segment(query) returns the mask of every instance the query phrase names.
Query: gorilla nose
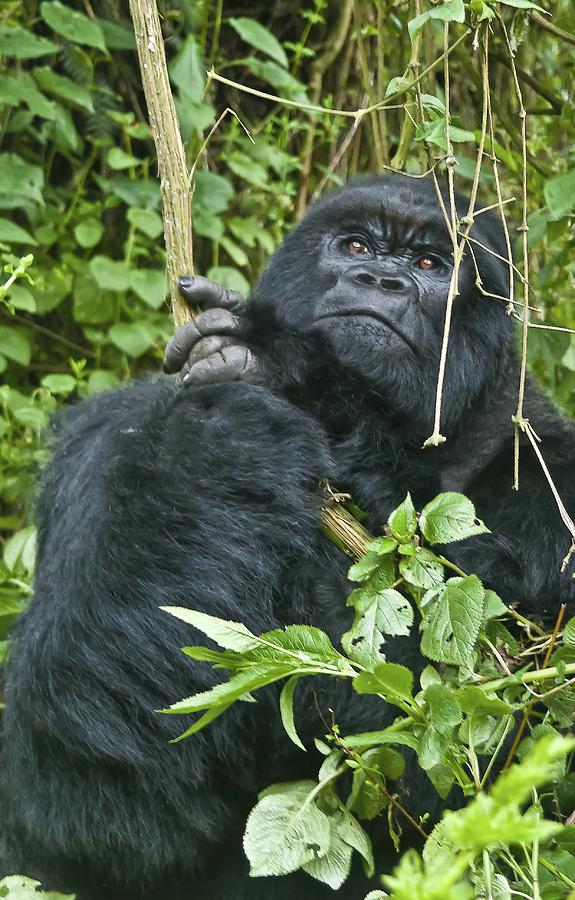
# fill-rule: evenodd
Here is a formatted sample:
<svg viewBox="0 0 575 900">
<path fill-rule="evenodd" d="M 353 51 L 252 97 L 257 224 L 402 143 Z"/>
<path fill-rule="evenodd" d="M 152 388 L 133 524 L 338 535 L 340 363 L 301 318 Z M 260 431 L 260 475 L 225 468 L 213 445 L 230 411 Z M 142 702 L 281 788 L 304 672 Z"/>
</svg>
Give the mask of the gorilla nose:
<svg viewBox="0 0 575 900">
<path fill-rule="evenodd" d="M 346 276 L 352 283 L 366 287 L 381 288 L 387 292 L 410 293 L 413 286 L 409 279 L 399 274 L 394 274 L 363 268 L 346 273 Z"/>
</svg>

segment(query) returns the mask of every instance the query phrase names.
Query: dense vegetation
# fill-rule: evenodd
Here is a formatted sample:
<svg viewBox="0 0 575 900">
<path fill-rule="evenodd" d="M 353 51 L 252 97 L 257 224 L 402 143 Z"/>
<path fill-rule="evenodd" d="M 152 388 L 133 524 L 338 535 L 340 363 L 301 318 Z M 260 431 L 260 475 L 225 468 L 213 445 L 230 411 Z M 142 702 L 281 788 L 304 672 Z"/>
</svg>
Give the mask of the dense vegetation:
<svg viewBox="0 0 575 900">
<path fill-rule="evenodd" d="M 357 173 L 392 167 L 414 174 L 453 163 L 457 188 L 470 191 L 477 148 L 483 139 L 485 151 L 480 181 L 480 206 L 503 201 L 521 269 L 522 205 L 528 216 L 530 302 L 534 324 L 574 328 L 573 291 L 575 186 L 575 11 L 570 0 L 543 4 L 554 16 L 527 0 L 454 0 L 438 5 L 400 0 L 310 0 L 309 4 L 165 1 L 160 6 L 177 107 L 190 166 L 195 165 L 193 207 L 196 270 L 246 293 L 286 229 L 315 195 Z M 3 547 L 0 568 L 0 659 L 6 651 L 9 628 L 29 597 L 34 555 L 32 513 L 35 478 L 44 458 L 42 434 L 56 407 L 157 368 L 172 327 L 166 302 L 160 195 L 129 19 L 115 0 L 5 1 L 0 5 L 0 254 L 5 270 L 0 282 L 0 492 Z M 568 331 L 531 328 L 527 358 L 532 371 L 567 414 L 575 412 L 575 336 Z M 483 71 L 489 78 L 489 120 L 483 124 Z M 536 886 L 542 897 L 565 896 L 547 885 Z M 449 60 L 444 66 L 444 22 L 448 23 Z M 521 101 L 526 109 L 526 143 L 522 136 Z M 575 866 L 570 855 L 568 881 L 575 885 Z M 490 710 L 501 722 L 509 712 Z M 523 199 L 524 157 L 528 191 Z M 491 886 L 489 896 L 509 896 Z M 553 724 L 567 728 L 565 714 Z"/>
</svg>

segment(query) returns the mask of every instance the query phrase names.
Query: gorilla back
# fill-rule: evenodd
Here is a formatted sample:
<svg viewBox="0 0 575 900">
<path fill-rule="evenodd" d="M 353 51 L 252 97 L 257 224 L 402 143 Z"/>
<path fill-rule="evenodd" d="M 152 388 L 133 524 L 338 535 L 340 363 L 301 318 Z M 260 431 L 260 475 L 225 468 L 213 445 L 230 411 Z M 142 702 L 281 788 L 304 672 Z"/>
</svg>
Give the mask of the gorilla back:
<svg viewBox="0 0 575 900">
<path fill-rule="evenodd" d="M 475 250 L 484 293 L 477 289 L 473 260 L 465 258 L 454 313 L 444 397 L 443 447 L 420 450 L 432 424 L 437 369 L 451 264 L 451 245 L 431 187 L 425 183 L 397 177 L 360 181 L 321 201 L 285 240 L 232 328 L 229 317 L 211 316 L 214 337 L 223 332 L 242 348 L 242 366 L 212 367 L 213 379 L 235 383 L 188 387 L 166 381 L 139 383 L 71 409 L 59 425 L 38 506 L 39 550 L 34 599 L 20 621 L 9 666 L 1 769 L 4 870 L 34 875 L 52 889 L 76 890 L 81 900 L 288 898 L 296 889 L 304 900 L 315 900 L 332 893 L 306 876 L 249 880 L 241 848 L 242 827 L 258 790 L 274 781 L 315 775 L 315 759 L 290 746 L 282 734 L 274 691 L 252 704 L 238 704 L 205 730 L 179 745 L 167 744 L 184 726 L 153 711 L 213 683 L 211 670 L 177 653 L 180 646 L 194 641 L 189 628 L 158 610 L 161 604 L 178 604 L 244 623 L 258 631 L 295 622 L 318 624 L 336 641 L 348 626 L 346 559 L 320 532 L 321 482 L 327 478 L 368 512 L 368 527 L 376 531 L 409 489 L 418 508 L 441 490 L 465 490 L 494 533 L 456 544 L 454 560 L 510 601 L 543 615 L 574 595 L 570 573 L 559 574 L 568 539 L 538 463 L 528 446 L 522 448 L 521 492 L 512 492 L 512 426 L 518 368 L 505 304 L 486 295 L 506 296 L 506 267 L 488 249 L 503 252 L 498 224 L 483 214 L 471 232 L 487 250 Z M 332 708 L 342 729 L 359 731 L 387 723 L 388 711 L 376 723 L 370 703 L 332 684 L 320 693 L 317 714 L 309 693 L 302 692 L 295 717 L 305 744 L 326 729 L 321 720 Z M 525 409 L 543 440 L 543 453 L 566 506 L 575 507 L 570 464 L 574 431 L 530 385 Z M 198 334 L 211 334 L 206 321 L 177 334 L 172 358 L 192 372 Z M 410 810 L 430 808 L 435 792 L 412 766 L 404 782 Z M 417 637 L 402 639 L 389 652 L 417 672 L 419 665 Z M 357 899 L 369 887 L 356 872 L 339 896 Z M 256 371 L 260 384 L 244 383 L 242 374 Z"/>
</svg>

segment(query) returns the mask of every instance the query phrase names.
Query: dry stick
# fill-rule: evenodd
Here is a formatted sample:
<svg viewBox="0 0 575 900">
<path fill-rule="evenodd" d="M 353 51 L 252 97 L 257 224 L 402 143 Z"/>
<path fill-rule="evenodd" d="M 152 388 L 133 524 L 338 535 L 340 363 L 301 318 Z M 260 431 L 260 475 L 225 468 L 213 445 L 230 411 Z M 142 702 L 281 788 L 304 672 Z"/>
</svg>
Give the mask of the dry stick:
<svg viewBox="0 0 575 900">
<path fill-rule="evenodd" d="M 171 298 L 171 307 L 175 325 L 180 325 L 191 319 L 191 312 L 178 295 L 178 279 L 182 274 L 193 274 L 193 253 L 191 223 L 191 193 L 184 149 L 169 80 L 159 16 L 155 0 L 130 0 L 130 10 L 134 28 L 143 87 L 147 105 L 151 131 L 156 150 L 163 203 L 164 234 L 167 258 L 167 269 Z"/>
<path fill-rule="evenodd" d="M 449 70 L 448 57 L 445 53 L 444 70 L 445 96 L 445 120 L 446 158 L 449 198 L 449 220 L 448 225 L 453 245 L 454 266 L 448 291 L 443 335 L 438 375 L 433 433 L 424 443 L 423 447 L 436 446 L 445 441 L 445 437 L 440 432 L 440 424 L 442 400 L 453 303 L 459 292 L 459 273 L 468 238 L 474 219 L 474 211 L 478 192 L 487 126 L 489 84 L 488 77 L 488 31 L 485 26 L 483 33 L 482 48 L 482 92 L 483 96 L 481 134 L 477 154 L 474 176 L 466 215 L 460 222 L 465 225 L 458 244 L 457 217 L 455 199 L 453 168 L 454 161 L 452 144 L 450 138 Z M 448 46 L 449 23 L 444 24 L 444 47 Z"/>
</svg>

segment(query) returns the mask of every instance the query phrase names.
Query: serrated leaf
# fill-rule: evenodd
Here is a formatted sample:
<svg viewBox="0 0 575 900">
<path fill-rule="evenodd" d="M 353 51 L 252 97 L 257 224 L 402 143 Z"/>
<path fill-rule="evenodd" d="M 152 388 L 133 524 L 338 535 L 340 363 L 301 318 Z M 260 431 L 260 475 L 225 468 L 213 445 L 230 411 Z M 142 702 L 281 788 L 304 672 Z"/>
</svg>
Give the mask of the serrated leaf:
<svg viewBox="0 0 575 900">
<path fill-rule="evenodd" d="M 286 69 L 288 66 L 288 60 L 285 51 L 275 36 L 266 28 L 254 19 L 245 17 L 230 17 L 228 22 L 245 42 L 274 60 Z"/>
<path fill-rule="evenodd" d="M 460 689 L 457 694 L 458 701 L 463 711 L 468 714 L 479 713 L 496 716 L 508 715 L 512 713 L 514 708 L 498 697 L 489 695 L 478 686 L 468 685 Z"/>
<path fill-rule="evenodd" d="M 420 530 L 430 544 L 447 543 L 461 540 L 477 534 L 490 533 L 484 523 L 477 519 L 474 504 L 461 493 L 453 492 L 446 492 L 440 494 L 427 504 L 422 511 L 420 519 Z"/>
<path fill-rule="evenodd" d="M 379 556 L 384 556 L 396 550 L 398 546 L 398 542 L 394 538 L 383 536 L 374 539 L 367 543 L 366 547 L 369 552 L 374 552 Z"/>
<path fill-rule="evenodd" d="M 295 689 L 299 680 L 300 676 L 292 676 L 286 683 L 282 689 L 279 702 L 281 718 L 286 732 L 294 744 L 306 752 L 306 748 L 299 737 L 296 730 L 294 719 L 293 699 Z"/>
<path fill-rule="evenodd" d="M 441 684 L 432 684 L 425 689 L 424 698 L 429 706 L 429 717 L 435 730 L 442 734 L 450 735 L 453 730 L 462 720 L 462 711 L 455 695 L 445 686 Z"/>
<path fill-rule="evenodd" d="M 304 781 L 275 787 L 275 791 L 264 794 L 249 815 L 244 836 L 243 846 L 250 863 L 250 873 L 253 877 L 289 874 L 312 860 L 320 858 L 328 852 L 331 834 L 329 819 L 313 802 L 307 802 L 308 794 L 318 786 L 315 781 Z"/>
<path fill-rule="evenodd" d="M 356 616 L 351 629 L 341 639 L 342 645 L 350 657 L 369 668 L 376 664 L 385 660 L 384 648 L 386 635 L 407 635 L 413 622 L 413 609 L 409 601 L 396 590 L 389 588 L 373 594 L 365 594 L 364 602 L 356 610 Z"/>
<path fill-rule="evenodd" d="M 394 537 L 399 543 L 407 540 L 414 534 L 417 527 L 417 519 L 415 509 L 409 492 L 405 499 L 389 516 L 388 523 Z"/>
<path fill-rule="evenodd" d="M 322 856 L 302 865 L 302 870 L 318 881 L 327 885 L 336 891 L 341 887 L 346 880 L 350 872 L 353 852 L 353 848 L 345 841 L 337 829 L 332 823 L 333 815 L 330 819 L 331 832 L 328 851 Z"/>
<path fill-rule="evenodd" d="M 380 565 L 380 555 L 374 551 L 370 551 L 364 555 L 361 559 L 350 567 L 347 574 L 348 580 L 356 582 L 364 582 L 373 572 L 377 570 Z"/>
<path fill-rule="evenodd" d="M 431 551 L 426 548 L 416 547 L 413 555 L 400 561 L 399 566 L 399 570 L 404 579 L 413 586 L 422 588 L 426 590 L 437 588 L 443 584 L 444 572 L 444 568 L 435 555 Z"/>
<path fill-rule="evenodd" d="M 472 656 L 482 623 L 485 591 L 477 576 L 472 575 L 464 578 L 452 578 L 440 590 L 437 597 L 431 605 L 425 608 L 421 628 L 423 632 L 421 651 L 432 660 L 460 665 L 468 665 Z"/>
<path fill-rule="evenodd" d="M 384 663 L 375 667 L 373 672 L 361 672 L 353 681 L 353 686 L 358 694 L 382 694 L 388 698 L 397 698 L 412 701 L 413 683 L 413 675 L 409 669 L 397 663 Z"/>
<path fill-rule="evenodd" d="M 563 642 L 567 647 L 575 648 L 575 616 L 569 619 L 566 624 L 563 631 Z"/>
<path fill-rule="evenodd" d="M 102 29 L 96 20 L 55 0 L 44 2 L 39 6 L 42 17 L 48 26 L 71 42 L 93 47 L 105 51 L 106 49 L 104 35 Z"/>
<path fill-rule="evenodd" d="M 189 609 L 184 607 L 168 606 L 161 606 L 160 609 L 196 628 L 224 649 L 240 652 L 248 651 L 258 646 L 258 639 L 244 624 L 221 619 L 196 610 Z"/>
</svg>

